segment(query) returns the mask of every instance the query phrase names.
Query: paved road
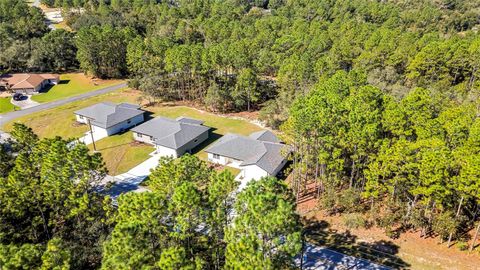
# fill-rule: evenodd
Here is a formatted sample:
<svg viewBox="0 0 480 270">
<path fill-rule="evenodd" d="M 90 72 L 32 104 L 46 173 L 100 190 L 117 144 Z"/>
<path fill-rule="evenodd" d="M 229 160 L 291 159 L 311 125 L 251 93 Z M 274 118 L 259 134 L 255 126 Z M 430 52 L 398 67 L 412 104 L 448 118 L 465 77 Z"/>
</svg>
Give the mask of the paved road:
<svg viewBox="0 0 480 270">
<path fill-rule="evenodd" d="M 326 270 L 341 270 L 345 269 L 354 270 L 391 270 L 391 268 L 384 266 L 376 264 L 367 260 L 351 256 L 323 247 L 316 246 L 309 243 L 307 243 L 303 258 L 303 265 L 302 269 L 311 270 L 319 270 L 317 269 Z M 296 260 L 297 265 L 300 266 L 300 261 L 298 257 Z"/>
<path fill-rule="evenodd" d="M 28 108 L 23 110 L 11 112 L 3 114 L 0 114 L 0 127 L 9 122 L 17 118 L 33 113 L 53 108 L 70 103 L 76 101 L 88 98 L 107 93 L 126 87 L 127 83 L 122 83 L 120 84 L 104 88 L 98 90 L 67 98 L 46 103 L 43 103 L 37 106 Z"/>
</svg>

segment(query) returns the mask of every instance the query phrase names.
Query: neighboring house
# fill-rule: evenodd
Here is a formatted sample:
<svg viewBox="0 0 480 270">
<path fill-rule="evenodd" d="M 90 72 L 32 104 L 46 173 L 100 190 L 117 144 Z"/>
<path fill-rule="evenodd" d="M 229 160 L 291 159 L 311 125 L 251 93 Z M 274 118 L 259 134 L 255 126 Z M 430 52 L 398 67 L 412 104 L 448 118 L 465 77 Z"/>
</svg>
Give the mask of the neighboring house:
<svg viewBox="0 0 480 270">
<path fill-rule="evenodd" d="M 132 127 L 141 123 L 144 121 L 144 111 L 140 109 L 140 106 L 126 103 L 116 104 L 107 102 L 103 102 L 74 112 L 77 121 L 81 123 L 88 124 L 89 120 L 92 127 L 92 130 L 96 137 L 105 137 L 127 130 Z"/>
<path fill-rule="evenodd" d="M 0 89 L 7 90 L 18 93 L 29 94 L 36 94 L 49 85 L 54 85 L 58 84 L 59 80 L 59 76 L 54 74 L 8 74 L 0 76 Z"/>
<path fill-rule="evenodd" d="M 289 147 L 281 142 L 272 132 L 268 131 L 253 132 L 249 137 L 233 134 L 227 134 L 214 143 L 212 146 L 205 150 L 208 154 L 208 160 L 211 162 L 236 168 L 241 170 L 239 177 L 247 181 L 254 179 L 258 179 L 265 176 L 276 176 L 285 165 L 287 161 L 285 157 L 289 151 Z"/>
<path fill-rule="evenodd" d="M 187 152 L 191 152 L 196 147 L 203 142 L 208 139 L 210 128 L 202 124 L 205 122 L 194 119 L 182 117 L 175 119 L 176 120 L 162 117 L 158 117 L 154 119 L 146 122 L 132 129 L 133 133 L 134 139 L 138 141 L 154 145 L 156 149 L 157 154 L 164 156 L 171 156 L 176 158 Z"/>
</svg>

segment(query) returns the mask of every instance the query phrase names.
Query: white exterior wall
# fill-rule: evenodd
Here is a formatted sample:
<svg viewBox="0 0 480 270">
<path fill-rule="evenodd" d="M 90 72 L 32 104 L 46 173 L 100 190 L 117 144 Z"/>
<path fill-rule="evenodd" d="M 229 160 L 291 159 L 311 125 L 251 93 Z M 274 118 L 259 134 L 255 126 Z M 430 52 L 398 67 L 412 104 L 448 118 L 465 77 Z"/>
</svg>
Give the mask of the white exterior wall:
<svg viewBox="0 0 480 270">
<path fill-rule="evenodd" d="M 151 138 L 151 136 L 143 134 L 140 134 L 136 132 L 133 132 L 133 134 L 134 140 L 145 143 L 149 144 L 154 145 L 153 138 Z"/>
<path fill-rule="evenodd" d="M 243 168 L 240 174 L 244 181 L 249 181 L 255 179 L 255 180 L 259 180 L 260 178 L 269 176 L 269 175 L 266 171 L 255 165 L 250 165 L 249 166 L 245 166 L 241 167 Z"/>
<path fill-rule="evenodd" d="M 79 115 L 76 115 L 76 120 L 77 122 L 87 124 L 87 118 L 83 117 Z"/>
<path fill-rule="evenodd" d="M 94 125 L 92 125 L 92 130 L 95 135 L 95 137 L 108 137 L 109 135 L 108 130 Z"/>
<path fill-rule="evenodd" d="M 173 158 L 177 158 L 178 156 L 178 155 L 175 149 L 173 149 L 158 145 L 156 145 L 156 150 L 158 155 L 159 154 L 161 156 L 172 156 Z"/>
<path fill-rule="evenodd" d="M 143 122 L 144 120 L 144 116 L 145 115 L 141 114 L 140 115 L 115 125 L 107 129 L 108 133 L 109 136 L 120 132 L 126 130 L 127 130 L 133 126 Z"/>
<path fill-rule="evenodd" d="M 210 153 L 208 153 L 208 161 L 218 164 L 235 168 L 240 169 L 244 168 L 241 165 L 242 161 L 233 159 L 228 157 L 223 156 L 219 156 L 219 159 L 215 159 L 214 156 L 214 154 Z"/>
<path fill-rule="evenodd" d="M 221 156 L 220 155 L 218 159 L 214 158 L 214 155 L 211 153 L 206 153 L 208 154 L 207 157 L 208 161 L 213 163 L 222 165 L 226 165 L 227 162 L 225 157 Z"/>
</svg>

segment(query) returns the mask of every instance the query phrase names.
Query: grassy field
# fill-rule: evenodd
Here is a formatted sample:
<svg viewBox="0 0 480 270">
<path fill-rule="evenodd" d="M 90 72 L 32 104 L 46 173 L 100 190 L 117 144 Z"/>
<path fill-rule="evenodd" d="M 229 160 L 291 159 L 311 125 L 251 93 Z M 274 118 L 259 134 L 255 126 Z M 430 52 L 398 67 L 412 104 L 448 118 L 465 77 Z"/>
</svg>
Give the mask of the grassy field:
<svg viewBox="0 0 480 270">
<path fill-rule="evenodd" d="M 33 100 L 41 103 L 46 102 L 52 101 L 89 92 L 103 88 L 109 86 L 121 83 L 121 80 L 103 80 L 93 81 L 88 77 L 81 73 L 71 73 L 60 75 L 60 83 L 50 88 L 48 92 L 32 96 Z"/>
<path fill-rule="evenodd" d="M 153 147 L 149 145 L 137 143 L 133 142 L 133 136 L 132 132 L 126 132 L 121 134 L 117 134 L 101 140 L 96 143 L 97 151 L 99 151 L 104 159 L 110 175 L 117 175 L 126 172 L 140 163 L 148 159 L 150 153 L 154 151 Z M 92 144 L 88 146 L 93 151 L 93 146 Z"/>
<path fill-rule="evenodd" d="M 103 101 L 119 102 L 130 101 L 129 97 L 133 96 L 130 90 L 120 90 L 114 92 L 84 100 L 74 102 L 66 105 L 32 114 L 17 119 L 13 122 L 17 122 L 23 123 L 29 126 L 42 138 L 60 136 L 65 138 L 80 137 L 88 130 L 87 126 L 83 125 L 78 125 L 75 120 L 74 111 Z M 11 122 L 6 124 L 3 128 L 7 131 L 11 130 L 13 123 Z"/>
<path fill-rule="evenodd" d="M 139 95 L 139 92 L 126 89 L 125 89 L 80 101 L 75 102 L 52 109 L 32 114 L 15 120 L 15 122 L 21 122 L 31 127 L 41 138 L 59 136 L 67 138 L 81 137 L 88 129 L 86 125 L 80 125 L 76 123 L 73 112 L 80 109 L 102 101 L 135 103 Z M 161 116 L 173 118 L 181 116 L 190 117 L 205 121 L 205 125 L 209 126 L 213 128 L 212 136 L 208 140 L 195 149 L 194 153 L 199 157 L 206 160 L 206 154 L 203 150 L 222 135 L 228 133 L 235 133 L 247 135 L 252 132 L 260 130 L 260 127 L 243 120 L 227 118 L 204 112 L 185 106 L 174 106 L 165 104 L 143 108 L 151 113 L 150 117 Z M 148 154 L 155 150 L 152 146 L 133 143 L 133 138 L 131 132 L 127 132 L 123 134 L 111 136 L 103 139 L 97 142 L 97 150 L 101 152 L 110 174 L 116 175 L 127 171 L 148 158 Z M 6 124 L 3 128 L 7 131 L 11 130 L 13 122 Z M 239 172 L 233 169 L 230 171 L 236 175 Z"/>
<path fill-rule="evenodd" d="M 14 110 L 14 106 L 10 101 L 10 97 L 1 97 L 0 100 L 0 113 L 4 113 L 9 112 Z"/>
</svg>

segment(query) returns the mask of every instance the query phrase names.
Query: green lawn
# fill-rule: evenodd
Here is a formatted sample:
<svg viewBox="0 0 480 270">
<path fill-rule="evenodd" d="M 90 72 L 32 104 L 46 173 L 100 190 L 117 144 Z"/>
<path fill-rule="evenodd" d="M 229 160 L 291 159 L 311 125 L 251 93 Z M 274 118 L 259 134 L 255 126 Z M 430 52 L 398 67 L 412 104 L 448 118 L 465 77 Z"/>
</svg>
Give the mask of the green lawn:
<svg viewBox="0 0 480 270">
<path fill-rule="evenodd" d="M 118 80 L 114 80 L 100 81 L 94 82 L 83 74 L 81 73 L 72 73 L 68 74 L 64 74 L 60 75 L 60 83 L 50 88 L 47 92 L 32 96 L 33 100 L 41 103 L 46 102 L 52 101 L 69 97 L 100 89 L 109 86 L 121 83 L 122 81 Z"/>
<path fill-rule="evenodd" d="M 80 109 L 102 101 L 135 103 L 140 92 L 127 89 L 123 89 L 118 91 L 80 101 L 75 102 L 52 109 L 32 114 L 16 119 L 15 122 L 21 122 L 31 127 L 41 138 L 59 136 L 66 138 L 81 137 L 88 129 L 86 125 L 77 124 L 73 112 Z M 152 113 L 152 117 L 159 116 L 174 118 L 181 116 L 190 117 L 205 121 L 205 125 L 209 126 L 213 128 L 212 136 L 209 139 L 194 150 L 195 154 L 206 161 L 206 154 L 203 150 L 222 135 L 228 133 L 235 133 L 247 135 L 262 128 L 243 120 L 234 119 L 218 116 L 212 113 L 202 112 L 192 108 L 184 106 L 164 105 L 159 105 L 143 108 Z M 152 146 L 134 143 L 131 131 L 126 133 L 105 138 L 97 142 L 97 150 L 101 152 L 110 174 L 117 175 L 127 171 L 148 158 L 148 154 L 155 150 Z M 11 130 L 13 122 L 6 124 L 3 128 L 7 131 Z M 227 168 L 235 175 L 239 173 L 235 169 Z"/>
<path fill-rule="evenodd" d="M 239 169 L 226 166 L 225 165 L 221 171 L 229 171 L 233 174 L 231 175 L 237 176 L 240 172 L 240 170 Z"/>
<path fill-rule="evenodd" d="M 117 175 L 126 172 L 149 158 L 149 154 L 155 150 L 153 146 L 134 142 L 132 132 L 127 132 L 111 136 L 103 139 L 96 142 L 97 151 L 100 151 L 105 162 L 110 175 Z M 93 145 L 89 145 L 89 149 L 93 150 Z"/>
<path fill-rule="evenodd" d="M 192 152 L 202 160 L 207 160 L 207 153 L 203 151 L 205 149 L 223 135 L 227 133 L 235 133 L 243 135 L 248 135 L 253 132 L 261 130 L 261 128 L 244 120 L 228 118 L 220 116 L 210 113 L 201 111 L 185 106 L 158 106 L 145 109 L 151 111 L 155 114 L 152 116 L 162 116 L 172 118 L 176 118 L 180 116 L 185 116 L 205 121 L 204 125 L 214 128 L 209 139 L 200 145 Z"/>
<path fill-rule="evenodd" d="M 0 98 L 0 113 L 4 113 L 8 112 L 13 111 L 15 106 L 12 103 L 11 105 L 10 99 L 12 98 L 8 97 L 4 97 Z"/>
<path fill-rule="evenodd" d="M 75 111 L 102 101 L 121 102 L 130 101 L 131 91 L 125 89 L 84 100 L 78 101 L 55 108 L 31 114 L 16 119 L 12 122 L 7 123 L 3 128 L 7 131 L 11 130 L 14 122 L 24 123 L 30 127 L 42 138 L 60 136 L 65 138 L 80 137 L 88 130 L 87 126 L 77 124 L 75 120 L 74 111 Z"/>
<path fill-rule="evenodd" d="M 197 110 L 189 107 L 183 106 L 173 106 L 162 105 L 150 108 L 148 107 L 144 109 L 154 112 L 154 116 L 163 116 L 172 118 L 176 118 L 180 116 L 184 116 L 193 118 L 205 121 L 205 125 L 214 128 L 214 132 L 222 135 L 228 133 L 235 133 L 245 135 L 247 135 L 253 132 L 261 130 L 261 128 L 255 125 L 242 120 L 223 117 L 210 113 Z"/>
</svg>

